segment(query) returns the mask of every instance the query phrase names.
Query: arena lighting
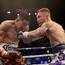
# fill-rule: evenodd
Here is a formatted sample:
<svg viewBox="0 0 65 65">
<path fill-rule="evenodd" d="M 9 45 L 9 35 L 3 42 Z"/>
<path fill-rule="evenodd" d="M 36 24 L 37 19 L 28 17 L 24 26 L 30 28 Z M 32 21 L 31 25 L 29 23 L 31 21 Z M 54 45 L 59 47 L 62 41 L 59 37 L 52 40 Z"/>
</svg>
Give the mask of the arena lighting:
<svg viewBox="0 0 65 65">
<path fill-rule="evenodd" d="M 28 15 L 31 15 L 31 13 L 28 13 Z"/>
<path fill-rule="evenodd" d="M 7 14 L 10 14 L 11 12 L 12 11 L 7 11 Z"/>
<path fill-rule="evenodd" d="M 18 17 L 20 14 L 17 14 Z"/>
<path fill-rule="evenodd" d="M 36 11 L 34 14 L 37 15 Z"/>
</svg>

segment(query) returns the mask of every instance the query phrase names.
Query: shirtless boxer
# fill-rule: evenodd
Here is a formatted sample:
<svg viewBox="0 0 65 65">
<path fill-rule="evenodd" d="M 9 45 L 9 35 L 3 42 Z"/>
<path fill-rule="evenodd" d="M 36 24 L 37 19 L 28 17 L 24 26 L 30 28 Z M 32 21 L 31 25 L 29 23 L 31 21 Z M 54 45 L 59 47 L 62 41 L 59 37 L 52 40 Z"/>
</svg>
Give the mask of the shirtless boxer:
<svg viewBox="0 0 65 65">
<path fill-rule="evenodd" d="M 4 31 L 5 34 L 3 34 L 4 35 L 5 42 L 3 42 L 9 44 L 15 47 L 18 47 L 18 43 L 19 43 L 19 41 L 17 37 L 17 35 L 18 33 L 17 33 L 18 31 L 23 30 L 23 31 L 26 31 L 29 30 L 29 28 L 27 28 L 30 25 L 28 24 L 28 20 L 26 20 L 24 16 L 22 21 L 20 19 L 17 18 L 16 20 L 7 20 L 1 23 L 1 26 L 0 26 L 0 31 Z M 4 53 L 4 50 L 2 51 L 2 56 L 4 56 L 4 54 L 5 54 L 5 56 L 8 56 L 9 54 L 12 54 L 7 52 L 6 53 Z M 22 23 L 25 26 L 22 28 Z M 16 54 L 19 56 L 19 53 Z M 23 63 L 22 59 L 20 60 Z M 24 21 L 22 22 L 22 21 Z M 1 43 L 3 43 L 1 42 Z M 21 28 L 20 28 L 21 27 Z M 21 29 L 22 28 L 22 29 Z M 24 29 L 23 28 L 24 28 Z M 4 40 L 3 40 L 4 41 Z M 16 55 L 15 56 L 16 56 Z M 20 59 L 20 58 L 19 58 Z"/>
<path fill-rule="evenodd" d="M 30 39 L 35 38 L 47 36 L 49 38 L 50 42 L 51 45 L 54 46 L 58 45 L 59 44 L 65 44 L 65 34 L 63 29 L 62 26 L 54 21 L 51 20 L 50 13 L 49 9 L 45 8 L 43 8 L 37 11 L 37 13 L 36 18 L 37 16 L 37 21 L 40 27 L 35 30 L 28 32 L 24 32 L 23 34 L 25 38 L 32 38 Z"/>
<path fill-rule="evenodd" d="M 11 45 L 11 46 L 16 47 L 18 46 L 18 39 L 17 39 L 17 33 L 16 33 L 16 29 L 14 28 L 10 24 L 7 24 L 7 25 L 1 25 L 1 28 L 0 29 L 2 31 L 4 32 L 4 34 L 2 33 L 4 35 L 4 38 L 3 39 L 5 39 L 3 40 L 4 42 L 2 42 L 0 44 L 3 47 L 3 45 L 5 45 L 8 44 Z M 4 60 L 5 65 L 8 65 L 8 64 L 13 64 L 15 61 L 12 62 L 11 60 L 13 59 L 15 60 L 15 59 L 19 59 L 20 58 L 20 53 L 19 52 L 16 52 L 14 51 L 14 53 L 13 52 L 6 51 L 5 49 L 1 48 L 1 56 L 3 59 L 6 59 L 6 60 L 9 59 L 8 61 L 6 61 Z M 19 63 L 18 65 L 20 65 Z M 0 39 L 1 40 L 1 39 Z M 5 41 L 4 40 L 5 40 Z M 22 57 L 22 56 L 21 56 Z M 21 60 L 22 60 L 22 59 Z M 11 62 L 11 63 L 10 62 Z M 15 64 L 16 65 L 16 64 Z"/>
<path fill-rule="evenodd" d="M 31 39 L 31 40 L 35 38 L 38 38 L 42 37 L 47 36 L 50 41 L 51 46 L 57 48 L 58 48 L 58 46 L 61 46 L 63 48 L 62 44 L 63 46 L 65 43 L 65 35 L 64 30 L 61 25 L 51 19 L 51 17 L 50 10 L 47 8 L 42 8 L 37 11 L 37 16 L 36 14 L 37 21 L 39 25 L 39 26 L 40 27 L 35 30 L 28 32 L 24 32 L 23 35 L 22 35 L 24 40 L 27 39 Z M 60 51 L 61 50 L 59 50 L 59 51 Z M 57 65 L 57 64 L 56 63 L 56 65 Z M 57 49 L 57 50 L 58 50 L 58 49 Z"/>
<path fill-rule="evenodd" d="M 10 25 L 12 27 L 16 29 L 17 34 L 21 31 L 29 31 L 29 19 L 28 15 L 23 14 L 23 15 L 18 16 L 15 20 L 6 20 L 1 23 L 1 27 L 2 25 L 5 29 L 6 25 Z M 5 24 L 5 28 L 4 26 Z M 12 32 L 12 34 L 13 34 L 13 33 Z"/>
</svg>

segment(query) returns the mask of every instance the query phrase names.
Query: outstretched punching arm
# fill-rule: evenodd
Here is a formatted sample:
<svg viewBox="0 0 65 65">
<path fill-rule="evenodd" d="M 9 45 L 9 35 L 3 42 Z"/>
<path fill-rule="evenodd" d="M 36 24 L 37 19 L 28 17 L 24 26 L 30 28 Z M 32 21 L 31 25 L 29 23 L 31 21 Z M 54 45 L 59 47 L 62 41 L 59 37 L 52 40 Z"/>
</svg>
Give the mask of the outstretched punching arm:
<svg viewBox="0 0 65 65">
<path fill-rule="evenodd" d="M 45 36 L 47 29 L 48 31 L 48 27 L 47 23 L 43 23 L 45 24 L 41 24 L 43 25 L 41 26 L 35 30 L 29 32 L 25 32 L 23 33 L 24 39 L 28 39 L 32 41 L 36 40 Z"/>
</svg>

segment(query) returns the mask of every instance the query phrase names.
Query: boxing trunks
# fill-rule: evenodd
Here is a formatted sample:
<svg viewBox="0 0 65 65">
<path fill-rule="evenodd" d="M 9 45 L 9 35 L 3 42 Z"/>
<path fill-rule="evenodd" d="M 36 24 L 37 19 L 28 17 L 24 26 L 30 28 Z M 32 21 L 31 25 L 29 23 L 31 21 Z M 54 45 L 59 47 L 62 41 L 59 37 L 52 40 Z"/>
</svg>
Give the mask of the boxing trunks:
<svg viewBox="0 0 65 65">
<path fill-rule="evenodd" d="M 65 45 L 63 44 L 59 44 L 54 47 L 53 48 L 53 52 L 57 53 L 57 56 L 53 59 L 52 60 L 51 65 L 62 65 L 62 62 L 61 61 L 65 60 Z"/>
</svg>

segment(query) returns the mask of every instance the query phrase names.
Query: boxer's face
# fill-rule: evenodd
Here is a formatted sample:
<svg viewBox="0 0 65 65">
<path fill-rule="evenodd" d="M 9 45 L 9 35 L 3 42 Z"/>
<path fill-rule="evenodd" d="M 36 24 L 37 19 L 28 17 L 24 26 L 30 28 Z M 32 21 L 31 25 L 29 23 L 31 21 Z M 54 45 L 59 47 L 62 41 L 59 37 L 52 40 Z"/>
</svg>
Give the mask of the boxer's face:
<svg viewBox="0 0 65 65">
<path fill-rule="evenodd" d="M 27 20 L 23 20 L 23 28 L 22 26 L 23 31 L 29 31 L 29 21 Z"/>
<path fill-rule="evenodd" d="M 40 27 L 44 22 L 46 22 L 48 15 L 47 17 L 47 12 L 38 12 L 36 18 L 37 16 L 37 21 Z"/>
<path fill-rule="evenodd" d="M 27 20 L 23 20 L 23 24 L 24 26 L 29 25 L 29 21 Z"/>
<path fill-rule="evenodd" d="M 24 19 L 24 20 L 21 21 L 21 20 L 16 21 L 15 26 L 16 24 L 17 29 L 21 29 L 23 31 L 28 31 L 29 29 L 29 21 Z"/>
<path fill-rule="evenodd" d="M 22 21 L 21 20 L 17 20 L 15 23 L 15 24 L 18 30 L 22 25 Z"/>
</svg>

